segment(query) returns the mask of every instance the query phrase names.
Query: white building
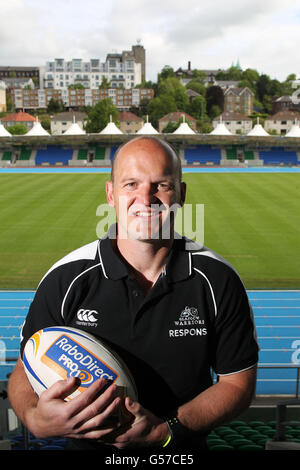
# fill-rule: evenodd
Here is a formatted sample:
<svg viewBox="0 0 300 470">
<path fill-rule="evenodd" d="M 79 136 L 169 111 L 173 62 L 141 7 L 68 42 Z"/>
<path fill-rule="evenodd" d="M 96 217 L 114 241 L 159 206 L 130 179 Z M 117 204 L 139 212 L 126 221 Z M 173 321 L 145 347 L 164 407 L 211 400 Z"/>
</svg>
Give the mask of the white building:
<svg viewBox="0 0 300 470">
<path fill-rule="evenodd" d="M 48 61 L 45 66 L 40 68 L 41 88 L 65 89 L 72 85 L 80 84 L 87 89 L 97 89 L 105 78 L 112 88 L 123 88 L 128 89 L 140 84 L 145 76 L 145 51 L 144 47 L 140 45 L 132 46 L 131 51 L 124 51 L 121 53 L 112 53 L 108 54 L 104 63 L 99 59 L 92 59 L 85 61 L 79 58 L 75 58 L 69 61 L 63 58 L 57 58 L 53 61 Z"/>
<path fill-rule="evenodd" d="M 6 87 L 4 81 L 0 81 L 0 112 L 5 112 L 6 110 Z"/>
<path fill-rule="evenodd" d="M 284 135 L 289 132 L 296 121 L 300 122 L 300 114 L 296 112 L 288 111 L 282 111 L 284 112 L 279 112 L 265 119 L 264 127 L 267 132 L 276 132 L 277 135 Z"/>
<path fill-rule="evenodd" d="M 84 124 L 87 118 L 86 113 L 71 111 L 73 112 L 66 112 L 58 113 L 51 118 L 51 122 L 50 126 L 52 135 L 63 135 L 75 122 L 78 127 L 83 130 Z"/>
<path fill-rule="evenodd" d="M 239 113 L 231 112 L 223 112 L 221 115 L 213 119 L 212 124 L 215 130 L 221 121 L 226 127 L 230 133 L 235 134 L 247 134 L 251 131 L 252 127 L 252 121 L 249 117 Z"/>
</svg>

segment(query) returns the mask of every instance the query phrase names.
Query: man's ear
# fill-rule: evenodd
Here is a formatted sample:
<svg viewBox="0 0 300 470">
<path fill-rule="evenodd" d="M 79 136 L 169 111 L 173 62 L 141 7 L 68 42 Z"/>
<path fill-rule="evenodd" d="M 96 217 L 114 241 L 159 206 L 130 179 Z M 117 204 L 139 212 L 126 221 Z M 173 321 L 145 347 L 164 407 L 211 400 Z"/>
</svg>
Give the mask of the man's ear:
<svg viewBox="0 0 300 470">
<path fill-rule="evenodd" d="M 110 206 L 114 207 L 114 202 L 113 189 L 113 185 L 112 181 L 107 181 L 106 184 L 106 193 L 107 201 Z"/>
</svg>

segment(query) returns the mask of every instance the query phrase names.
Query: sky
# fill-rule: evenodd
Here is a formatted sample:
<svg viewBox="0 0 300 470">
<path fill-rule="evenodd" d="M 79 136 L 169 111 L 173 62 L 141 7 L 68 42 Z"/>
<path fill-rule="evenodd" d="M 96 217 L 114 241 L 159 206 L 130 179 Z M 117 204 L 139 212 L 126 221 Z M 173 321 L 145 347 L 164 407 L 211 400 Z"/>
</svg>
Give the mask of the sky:
<svg viewBox="0 0 300 470">
<path fill-rule="evenodd" d="M 40 66 L 55 58 L 81 58 L 85 60 L 98 57 L 104 63 L 107 53 L 130 50 L 132 45 L 139 43 L 146 48 L 146 79 L 156 81 L 157 75 L 166 64 L 175 70 L 180 67 L 187 68 L 189 60 L 193 69 L 226 69 L 239 61 L 243 69 L 251 68 L 283 82 L 289 74 L 294 73 L 300 78 L 299 48 L 300 40 L 300 2 L 296 0 L 205 0 L 38 0 L 0 0 L 0 66 Z"/>
</svg>

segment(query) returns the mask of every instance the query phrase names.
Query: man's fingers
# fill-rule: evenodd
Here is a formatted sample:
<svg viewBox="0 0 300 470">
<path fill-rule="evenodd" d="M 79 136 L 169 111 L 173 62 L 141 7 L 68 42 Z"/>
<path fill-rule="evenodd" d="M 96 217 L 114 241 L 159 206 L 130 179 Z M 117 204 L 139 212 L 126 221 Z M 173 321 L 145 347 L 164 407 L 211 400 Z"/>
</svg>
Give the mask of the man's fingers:
<svg viewBox="0 0 300 470">
<path fill-rule="evenodd" d="M 97 433 L 97 439 L 108 433 L 114 430 L 120 426 L 120 423 L 118 417 L 118 413 L 121 400 L 118 396 L 108 405 L 107 405 L 103 411 L 96 414 L 91 414 L 91 410 L 87 410 L 90 412 L 84 416 L 83 420 L 79 421 L 76 428 L 79 433 L 84 433 L 85 435 L 89 432 L 94 431 Z"/>
<path fill-rule="evenodd" d="M 126 397 L 125 400 L 125 405 L 127 409 L 135 418 L 135 424 L 139 422 L 140 420 L 145 418 L 145 410 L 138 402 L 134 401 L 132 401 L 132 399 L 128 397 Z"/>
<path fill-rule="evenodd" d="M 60 380 L 58 381 L 42 394 L 43 398 L 47 398 L 48 400 L 55 399 L 64 399 L 71 394 L 78 388 L 80 384 L 80 380 L 74 377 L 71 377 L 67 380 Z"/>
<path fill-rule="evenodd" d="M 100 382 L 99 387 L 92 391 L 90 386 L 82 395 L 83 396 L 77 397 L 69 403 L 70 407 L 74 407 L 74 411 L 76 411 L 76 419 L 77 423 L 83 423 L 96 416 L 103 412 L 104 412 L 104 417 L 106 417 L 110 414 L 109 407 L 116 398 L 117 391 L 117 387 L 114 385 L 112 385 L 106 389 L 98 396 L 100 386 L 100 392 L 103 387 Z M 79 409 L 78 403 L 81 407 Z M 78 401 L 74 401 L 78 398 Z M 80 403 L 78 402 L 80 397 Z"/>
</svg>

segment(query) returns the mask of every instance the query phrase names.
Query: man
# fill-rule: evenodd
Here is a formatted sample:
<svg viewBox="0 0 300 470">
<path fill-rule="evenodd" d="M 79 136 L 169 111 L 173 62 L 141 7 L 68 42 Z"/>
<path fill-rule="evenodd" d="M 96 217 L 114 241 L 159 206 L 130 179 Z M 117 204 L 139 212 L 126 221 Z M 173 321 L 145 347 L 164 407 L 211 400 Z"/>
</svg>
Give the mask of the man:
<svg viewBox="0 0 300 470">
<path fill-rule="evenodd" d="M 205 448 L 205 436 L 214 427 L 232 418 L 249 406 L 255 388 L 257 355 L 258 350 L 250 307 L 244 288 L 236 272 L 219 257 L 207 249 L 175 236 L 173 207 L 184 205 L 186 188 L 181 179 L 181 167 L 179 157 L 167 144 L 157 139 L 142 137 L 129 141 L 120 148 L 114 160 L 111 181 L 106 185 L 107 201 L 115 208 L 118 222 L 115 238 L 112 230 L 102 239 L 73 252 L 54 265 L 40 283 L 22 331 L 21 353 L 27 340 L 36 330 L 53 325 L 68 325 L 91 332 L 111 345 L 126 362 L 136 381 L 139 401 L 133 403 L 127 396 L 124 404 L 133 417 L 126 426 L 110 419 L 121 404 L 113 383 L 100 394 L 106 383 L 101 379 L 79 396 L 68 403 L 63 399 L 78 387 L 75 377 L 59 382 L 37 398 L 28 382 L 20 358 L 10 379 L 9 398 L 17 414 L 30 431 L 37 437 L 62 436 L 70 438 L 73 448 L 123 450 L 140 449 L 197 450 Z M 97 311 L 97 321 L 90 325 L 83 325 L 76 313 L 82 308 Z M 211 369 L 218 375 L 218 383 L 212 384 Z"/>
</svg>

